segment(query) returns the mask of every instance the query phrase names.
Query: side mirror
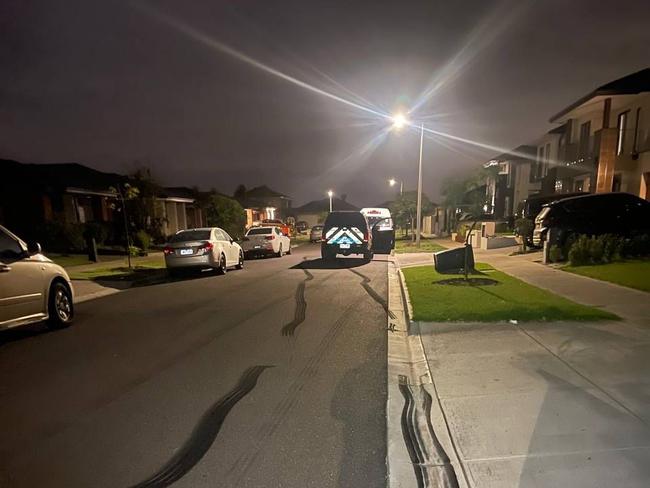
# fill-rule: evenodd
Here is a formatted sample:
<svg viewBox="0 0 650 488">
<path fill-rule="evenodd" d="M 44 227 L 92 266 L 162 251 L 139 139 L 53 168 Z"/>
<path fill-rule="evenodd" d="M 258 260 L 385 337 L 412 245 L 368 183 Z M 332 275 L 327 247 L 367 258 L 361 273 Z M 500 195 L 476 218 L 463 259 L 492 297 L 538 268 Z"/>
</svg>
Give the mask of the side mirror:
<svg viewBox="0 0 650 488">
<path fill-rule="evenodd" d="M 42 251 L 41 245 L 37 242 L 28 242 L 28 254 L 31 255 L 40 254 Z"/>
</svg>

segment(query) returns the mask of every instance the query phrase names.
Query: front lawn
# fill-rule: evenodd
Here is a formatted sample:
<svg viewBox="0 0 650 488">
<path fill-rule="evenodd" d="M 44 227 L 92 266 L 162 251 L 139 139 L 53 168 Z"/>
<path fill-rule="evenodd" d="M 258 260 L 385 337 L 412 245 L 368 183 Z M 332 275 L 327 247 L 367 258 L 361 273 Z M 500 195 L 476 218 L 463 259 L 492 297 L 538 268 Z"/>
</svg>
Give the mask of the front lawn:
<svg viewBox="0 0 650 488">
<path fill-rule="evenodd" d="M 81 268 L 70 267 L 66 269 L 71 279 L 92 280 L 103 278 L 120 279 L 125 279 L 130 277 L 166 267 L 164 259 L 160 253 L 156 253 L 148 256 L 140 257 L 132 257 L 132 263 L 133 269 L 129 269 L 127 264 L 128 262 L 126 256 L 108 263 L 97 263 L 93 266 L 85 266 Z"/>
<path fill-rule="evenodd" d="M 470 277 L 494 280 L 497 284 L 447 285 L 438 283 L 442 280 L 459 279 L 460 275 L 445 275 L 437 273 L 431 265 L 406 268 L 403 271 L 413 310 L 413 319 L 420 321 L 470 321 L 487 322 L 511 320 L 523 321 L 590 320 L 619 319 L 618 317 L 608 312 L 576 303 L 547 291 L 533 286 L 482 263 L 477 263 L 478 273 Z"/>
<path fill-rule="evenodd" d="M 92 261 L 89 260 L 87 254 L 60 254 L 46 253 L 46 256 L 57 264 L 64 267 L 68 267 L 81 265 L 92 264 Z"/>
<path fill-rule="evenodd" d="M 650 260 L 631 260 L 628 261 L 597 265 L 575 266 L 566 266 L 561 269 L 577 274 L 597 279 L 648 292 L 650 292 Z"/>
<path fill-rule="evenodd" d="M 428 252 L 436 252 L 441 251 L 446 249 L 445 247 L 439 244 L 436 240 L 430 239 L 421 239 L 420 248 L 415 247 L 415 242 L 413 242 L 409 239 L 401 239 L 395 241 L 395 253 L 405 253 Z"/>
</svg>

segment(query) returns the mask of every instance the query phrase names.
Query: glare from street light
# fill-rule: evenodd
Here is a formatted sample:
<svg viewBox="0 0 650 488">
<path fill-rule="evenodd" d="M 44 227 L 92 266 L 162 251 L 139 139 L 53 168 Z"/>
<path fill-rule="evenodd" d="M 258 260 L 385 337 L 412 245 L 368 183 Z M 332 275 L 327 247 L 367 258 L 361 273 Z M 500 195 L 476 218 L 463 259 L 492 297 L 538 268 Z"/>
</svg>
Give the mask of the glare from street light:
<svg viewBox="0 0 650 488">
<path fill-rule="evenodd" d="M 402 128 L 406 125 L 408 124 L 408 122 L 406 118 L 403 113 L 398 113 L 392 117 L 393 127 L 393 128 L 398 130 Z"/>
<path fill-rule="evenodd" d="M 328 197 L 332 198 L 331 197 L 333 196 L 333 191 L 331 190 L 330 189 L 327 193 Z"/>
<path fill-rule="evenodd" d="M 389 181 L 389 185 L 392 186 L 393 186 L 398 182 L 393 178 L 392 177 Z"/>
</svg>

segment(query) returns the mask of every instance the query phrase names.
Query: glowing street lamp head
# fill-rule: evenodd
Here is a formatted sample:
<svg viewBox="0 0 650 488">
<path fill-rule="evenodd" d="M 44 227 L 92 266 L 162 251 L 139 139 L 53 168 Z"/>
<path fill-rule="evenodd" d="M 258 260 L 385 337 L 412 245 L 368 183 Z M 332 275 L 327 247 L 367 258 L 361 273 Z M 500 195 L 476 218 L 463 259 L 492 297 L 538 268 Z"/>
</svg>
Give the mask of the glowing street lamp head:
<svg viewBox="0 0 650 488">
<path fill-rule="evenodd" d="M 389 185 L 392 186 L 393 186 L 398 182 L 393 178 L 392 177 L 389 181 Z"/>
<path fill-rule="evenodd" d="M 408 124 L 408 121 L 403 113 L 398 113 L 392 117 L 393 127 L 393 128 L 398 130 L 403 128 L 404 126 Z"/>
<path fill-rule="evenodd" d="M 328 197 L 331 198 L 333 196 L 333 192 L 334 191 L 330 190 L 327 193 Z"/>
</svg>

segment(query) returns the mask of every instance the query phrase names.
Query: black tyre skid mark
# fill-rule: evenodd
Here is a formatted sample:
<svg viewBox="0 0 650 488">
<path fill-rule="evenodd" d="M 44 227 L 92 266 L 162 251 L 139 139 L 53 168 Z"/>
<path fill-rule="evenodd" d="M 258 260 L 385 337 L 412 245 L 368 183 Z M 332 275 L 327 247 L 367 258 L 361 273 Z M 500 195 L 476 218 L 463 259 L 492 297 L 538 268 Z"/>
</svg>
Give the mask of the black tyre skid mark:
<svg viewBox="0 0 650 488">
<path fill-rule="evenodd" d="M 155 474 L 146 480 L 136 484 L 131 488 L 159 488 L 166 487 L 179 480 L 193 468 L 202 458 L 214 442 L 226 417 L 232 408 L 255 387 L 260 376 L 264 370 L 273 366 L 254 366 L 246 370 L 235 387 L 226 395 L 214 404 L 201 418 L 189 438 L 174 456 Z"/>
<path fill-rule="evenodd" d="M 349 271 L 358 276 L 362 278 L 363 281 L 360 283 L 361 285 L 371 298 L 381 305 L 389 316 L 394 319 L 394 314 L 388 309 L 388 305 L 386 300 L 375 291 L 370 285 L 371 279 L 365 275 L 353 269 L 348 268 Z"/>
<path fill-rule="evenodd" d="M 442 468 L 442 474 L 436 477 L 438 482 L 434 486 L 442 488 L 458 488 L 459 486 L 454 468 L 438 439 L 430 422 L 432 401 L 431 395 L 425 389 L 420 386 L 424 399 L 424 407 L 428 431 L 432 441 L 434 453 L 427 454 L 425 446 L 420 444 L 421 435 L 413 421 L 416 404 L 411 388 L 408 384 L 406 377 L 401 375 L 398 377 L 399 383 L 399 389 L 405 401 L 401 416 L 401 425 L 403 437 L 414 469 L 418 487 L 423 488 L 431 485 L 428 467 Z M 435 465 L 428 462 L 432 456 L 439 460 Z"/>
<path fill-rule="evenodd" d="M 307 304 L 304 297 L 306 285 L 307 282 L 313 280 L 314 276 L 307 269 L 302 269 L 306 276 L 304 280 L 298 284 L 295 295 L 296 307 L 295 306 L 294 319 L 282 328 L 282 336 L 293 336 L 297 327 L 305 321 Z"/>
</svg>

